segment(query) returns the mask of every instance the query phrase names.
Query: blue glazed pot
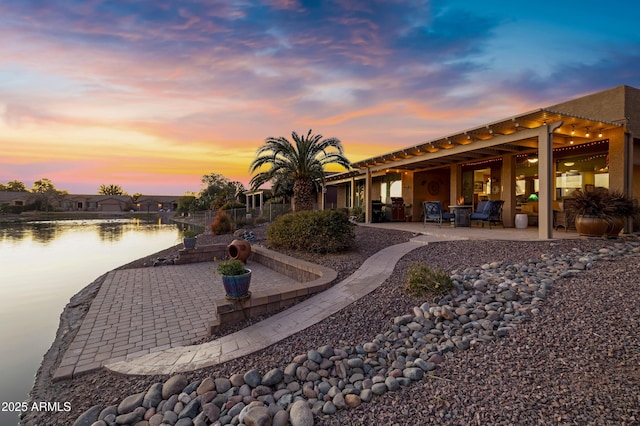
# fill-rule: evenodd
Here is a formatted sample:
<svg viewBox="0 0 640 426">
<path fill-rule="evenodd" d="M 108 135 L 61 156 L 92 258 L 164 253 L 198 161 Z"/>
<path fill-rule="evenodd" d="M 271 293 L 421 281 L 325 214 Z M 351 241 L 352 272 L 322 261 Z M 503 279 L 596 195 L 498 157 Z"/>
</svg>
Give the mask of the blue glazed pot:
<svg viewBox="0 0 640 426">
<path fill-rule="evenodd" d="M 183 244 L 185 249 L 194 249 L 196 245 L 197 240 L 196 237 L 187 237 L 183 238 Z"/>
<path fill-rule="evenodd" d="M 224 288 L 228 299 L 239 299 L 249 297 L 250 295 L 249 289 L 251 277 L 251 269 L 245 269 L 246 273 L 241 275 L 236 275 L 232 276 L 226 275 L 221 275 Z"/>
</svg>

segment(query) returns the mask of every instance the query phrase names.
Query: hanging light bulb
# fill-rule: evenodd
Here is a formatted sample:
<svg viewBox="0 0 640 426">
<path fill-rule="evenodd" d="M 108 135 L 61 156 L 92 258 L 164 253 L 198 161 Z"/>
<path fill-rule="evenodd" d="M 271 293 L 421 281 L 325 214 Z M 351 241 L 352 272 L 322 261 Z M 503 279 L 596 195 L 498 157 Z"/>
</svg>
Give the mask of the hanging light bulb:
<svg viewBox="0 0 640 426">
<path fill-rule="evenodd" d="M 586 132 L 585 136 L 588 137 L 590 137 L 590 134 L 589 129 L 590 128 L 586 127 Z"/>
<path fill-rule="evenodd" d="M 572 125 L 571 135 L 573 136 L 575 133 L 575 127 L 576 126 Z"/>
<path fill-rule="evenodd" d="M 600 129 L 598 136 L 598 137 L 602 137 L 603 136 L 602 129 Z"/>
<path fill-rule="evenodd" d="M 573 137 L 571 140 L 570 138 L 570 144 L 573 145 L 574 143 Z"/>
</svg>

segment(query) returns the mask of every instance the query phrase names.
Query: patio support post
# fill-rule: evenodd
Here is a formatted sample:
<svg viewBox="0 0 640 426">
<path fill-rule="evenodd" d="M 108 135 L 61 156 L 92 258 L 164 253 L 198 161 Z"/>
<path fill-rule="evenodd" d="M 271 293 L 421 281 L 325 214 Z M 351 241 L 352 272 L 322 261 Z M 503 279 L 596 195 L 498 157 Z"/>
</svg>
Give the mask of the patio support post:
<svg viewBox="0 0 640 426">
<path fill-rule="evenodd" d="M 356 178 L 352 177 L 350 183 L 351 187 L 350 196 L 350 206 L 352 210 L 355 206 L 355 201 L 356 197 L 355 190 L 355 179 Z"/>
<path fill-rule="evenodd" d="M 538 156 L 539 160 L 538 165 L 539 189 L 539 214 L 538 235 L 541 240 L 551 239 L 553 235 L 552 204 L 553 181 L 554 177 L 553 168 L 553 132 L 558 128 L 562 126 L 563 121 L 559 121 L 550 124 L 546 124 L 540 127 L 540 131 L 538 137 Z"/>
<path fill-rule="evenodd" d="M 365 191 L 365 223 L 372 223 L 372 211 L 371 198 L 372 176 L 371 171 L 369 167 L 366 168 Z"/>
<path fill-rule="evenodd" d="M 456 205 L 458 199 L 462 194 L 462 168 L 460 164 L 453 164 L 450 169 L 450 205 Z"/>
<path fill-rule="evenodd" d="M 505 201 L 503 207 L 503 222 L 505 227 L 514 227 L 515 223 L 516 193 L 515 183 L 516 179 L 516 156 L 511 154 L 512 155 L 504 155 L 503 159 L 501 175 L 501 183 L 502 199 Z"/>
<path fill-rule="evenodd" d="M 634 145 L 632 133 L 625 132 L 625 160 L 626 158 L 625 167 L 625 179 L 624 192 L 629 196 L 633 197 L 634 191 L 633 185 L 634 165 Z M 624 233 L 633 233 L 633 218 L 627 218 L 625 221 Z"/>
</svg>

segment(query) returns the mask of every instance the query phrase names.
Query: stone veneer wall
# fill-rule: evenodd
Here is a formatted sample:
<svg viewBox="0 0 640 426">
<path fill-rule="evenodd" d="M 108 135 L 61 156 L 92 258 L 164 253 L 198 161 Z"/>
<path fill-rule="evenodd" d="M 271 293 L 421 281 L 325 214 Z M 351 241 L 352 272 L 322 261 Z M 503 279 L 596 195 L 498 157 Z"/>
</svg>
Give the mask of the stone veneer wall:
<svg viewBox="0 0 640 426">
<path fill-rule="evenodd" d="M 249 259 L 297 281 L 294 285 L 289 284 L 259 291 L 253 291 L 250 298 L 238 301 L 223 298 L 215 301 L 217 318 L 209 323 L 209 334 L 213 333 L 222 325 L 234 324 L 249 318 L 277 311 L 295 304 L 299 299 L 327 289 L 338 276 L 335 270 L 278 253 L 260 246 L 252 246 L 252 253 Z M 193 249 L 181 249 L 174 264 L 183 264 L 199 262 L 212 261 L 216 258 L 223 259 L 227 257 L 227 244 L 214 244 L 213 245 L 199 246 Z"/>
</svg>

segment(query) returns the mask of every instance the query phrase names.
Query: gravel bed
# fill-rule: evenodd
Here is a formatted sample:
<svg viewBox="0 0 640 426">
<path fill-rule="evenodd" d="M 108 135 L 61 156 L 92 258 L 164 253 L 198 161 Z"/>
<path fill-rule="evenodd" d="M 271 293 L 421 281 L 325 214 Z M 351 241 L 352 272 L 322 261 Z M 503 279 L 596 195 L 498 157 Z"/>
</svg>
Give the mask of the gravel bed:
<svg viewBox="0 0 640 426">
<path fill-rule="evenodd" d="M 556 282 L 539 315 L 517 327 L 508 337 L 461 352 L 456 352 L 437 369 L 433 378 L 387 394 L 357 408 L 339 411 L 336 415 L 316 418 L 316 425 L 380 424 L 390 425 L 425 424 L 640 424 L 640 398 L 637 391 L 640 386 L 640 344 L 637 312 L 640 296 L 637 279 L 640 268 L 636 257 L 597 263 L 592 270 Z M 207 377 L 225 377 L 254 368 L 264 372 L 274 367 L 285 368 L 293 356 L 324 345 L 339 347 L 371 341 L 378 333 L 387 329 L 393 317 L 407 313 L 424 301 L 403 294 L 404 271 L 410 262 L 421 260 L 449 271 L 466 266 L 477 266 L 489 262 L 515 262 L 533 258 L 538 260 L 543 253 L 565 253 L 574 249 L 589 250 L 615 244 L 609 241 L 580 239 L 550 242 L 462 241 L 431 244 L 413 251 L 400 261 L 390 279 L 378 289 L 327 319 L 264 350 L 227 363 L 186 374 L 189 380 Z M 40 399 L 72 402 L 72 413 L 48 414 L 46 420 L 31 412 L 23 424 L 69 424 L 81 413 L 94 404 L 112 404 L 133 393 L 143 391 L 152 383 L 166 380 L 166 376 L 142 377 L 123 376 L 101 370 L 70 381 L 52 384 L 33 393 Z M 398 232 L 380 233 L 378 229 L 358 227 L 358 256 L 366 257 L 381 240 L 391 241 Z M 326 259 L 321 256 L 313 256 L 315 262 L 336 262 L 337 269 L 348 270 L 349 258 Z M 406 234 L 393 243 L 406 241 Z"/>
</svg>

